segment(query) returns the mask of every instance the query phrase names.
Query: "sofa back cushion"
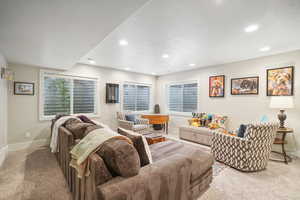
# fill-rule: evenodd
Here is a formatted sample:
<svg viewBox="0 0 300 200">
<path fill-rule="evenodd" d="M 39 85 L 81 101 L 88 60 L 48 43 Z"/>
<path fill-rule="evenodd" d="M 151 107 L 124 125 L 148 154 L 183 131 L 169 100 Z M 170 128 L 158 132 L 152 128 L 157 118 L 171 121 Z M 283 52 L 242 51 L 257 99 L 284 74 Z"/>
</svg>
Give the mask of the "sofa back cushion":
<svg viewBox="0 0 300 200">
<path fill-rule="evenodd" d="M 66 121 L 64 126 L 72 133 L 75 139 L 81 139 L 86 135 L 84 134 L 86 130 L 89 126 L 96 126 L 94 125 L 89 123 L 85 123 L 83 122 L 79 119 L 70 119 Z"/>
<path fill-rule="evenodd" d="M 118 128 L 118 133 L 127 137 L 133 142 L 133 144 L 137 151 L 138 152 L 142 168 L 144 166 L 152 163 L 152 157 L 150 149 L 146 139 L 144 136 L 138 133 L 136 133 L 132 131 L 121 128 Z"/>
<path fill-rule="evenodd" d="M 101 156 L 110 172 L 115 176 L 129 177 L 134 176 L 138 174 L 141 167 L 140 161 L 138 153 L 133 145 L 129 144 L 127 141 L 118 139 L 119 138 L 111 138 L 106 141 L 102 144 L 100 149 L 96 153 Z"/>
</svg>

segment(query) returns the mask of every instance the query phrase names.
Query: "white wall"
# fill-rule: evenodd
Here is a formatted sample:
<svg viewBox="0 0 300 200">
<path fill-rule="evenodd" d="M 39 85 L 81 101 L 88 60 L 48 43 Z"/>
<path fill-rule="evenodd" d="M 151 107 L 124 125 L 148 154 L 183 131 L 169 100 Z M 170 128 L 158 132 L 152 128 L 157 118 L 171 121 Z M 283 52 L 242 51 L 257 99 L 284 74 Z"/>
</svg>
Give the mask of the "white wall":
<svg viewBox="0 0 300 200">
<path fill-rule="evenodd" d="M 242 123 L 248 123 L 254 121 L 258 121 L 262 115 L 267 115 L 272 120 L 276 120 L 277 110 L 273 110 L 269 108 L 270 97 L 266 97 L 266 69 L 292 65 L 295 66 L 294 99 L 296 108 L 287 111 L 288 117 L 286 125 L 296 130 L 294 135 L 298 144 L 300 144 L 300 82 L 300 51 L 295 51 L 293 52 L 271 56 L 234 63 L 208 67 L 195 70 L 171 74 L 159 77 L 157 83 L 156 102 L 160 104 L 162 111 L 167 112 L 166 84 L 171 82 L 191 80 L 199 80 L 199 112 L 219 113 L 229 116 L 229 127 L 235 129 Z M 235 96 L 230 95 L 230 78 L 248 77 L 246 76 L 259 76 L 260 80 L 259 95 Z M 209 76 L 213 76 L 214 75 L 226 75 L 226 85 L 225 98 L 209 98 L 208 91 Z M 187 124 L 187 117 L 177 116 L 171 116 L 170 128 L 174 131 L 178 131 L 178 127 L 183 124 Z M 292 133 L 288 137 L 289 146 L 290 150 L 294 150 L 295 144 Z"/>
<path fill-rule="evenodd" d="M 44 140 L 48 140 L 50 135 L 50 121 L 39 121 L 39 78 L 40 68 L 18 64 L 9 64 L 9 68 L 15 72 L 15 81 L 35 82 L 35 96 L 26 96 L 14 95 L 11 91 L 8 96 L 9 103 L 8 107 L 9 111 L 8 116 L 8 143 L 10 144 L 10 148 L 17 149 L 20 147 L 28 145 L 29 142 L 32 145 L 44 143 Z M 70 70 L 65 72 L 67 74 L 74 74 L 78 76 L 93 77 L 99 77 L 99 83 L 100 105 L 100 117 L 96 119 L 99 120 L 113 128 L 117 127 L 115 116 L 116 116 L 116 112 L 120 110 L 120 104 L 105 104 L 105 83 L 122 83 L 123 81 L 138 82 L 152 84 L 153 88 L 152 94 L 152 101 L 154 104 L 155 77 L 134 73 L 110 69 L 78 64 Z M 29 133 L 30 137 L 26 137 L 26 133 Z"/>
<path fill-rule="evenodd" d="M 6 82 L 8 81 L 2 80 L 0 78 L 0 166 L 1 166 L 5 158 L 7 147 L 7 84 Z M 6 67 L 6 62 L 4 57 L 0 54 L 0 68 L 2 67 Z"/>
</svg>

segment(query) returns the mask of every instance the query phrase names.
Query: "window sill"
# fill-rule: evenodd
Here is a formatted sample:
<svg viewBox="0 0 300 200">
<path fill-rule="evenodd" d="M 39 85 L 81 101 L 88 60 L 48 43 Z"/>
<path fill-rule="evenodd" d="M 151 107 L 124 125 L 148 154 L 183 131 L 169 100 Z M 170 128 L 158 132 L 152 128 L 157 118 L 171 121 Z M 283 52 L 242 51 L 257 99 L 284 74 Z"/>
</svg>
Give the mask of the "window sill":
<svg viewBox="0 0 300 200">
<path fill-rule="evenodd" d="M 74 114 L 70 116 L 77 116 L 84 115 L 90 118 L 100 118 L 100 115 L 98 114 Z M 51 116 L 40 116 L 39 120 L 42 121 L 50 121 L 55 118 L 55 115 Z"/>
<path fill-rule="evenodd" d="M 188 117 L 192 117 L 192 112 L 175 112 L 169 111 L 169 115 L 174 116 Z"/>
</svg>

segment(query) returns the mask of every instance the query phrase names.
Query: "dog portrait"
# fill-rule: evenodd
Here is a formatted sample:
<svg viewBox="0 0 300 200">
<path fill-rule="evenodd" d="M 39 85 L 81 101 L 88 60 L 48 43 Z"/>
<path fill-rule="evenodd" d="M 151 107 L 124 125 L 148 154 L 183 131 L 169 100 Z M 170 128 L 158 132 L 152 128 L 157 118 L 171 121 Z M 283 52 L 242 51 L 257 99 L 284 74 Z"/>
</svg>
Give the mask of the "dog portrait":
<svg viewBox="0 0 300 200">
<path fill-rule="evenodd" d="M 223 75 L 219 75 L 221 76 L 213 76 L 209 77 L 209 97 L 224 97 L 225 89 L 225 76 Z"/>
<path fill-rule="evenodd" d="M 234 95 L 249 95 L 258 94 L 259 92 L 259 77 L 244 77 L 246 78 L 241 78 L 231 79 L 231 94 Z"/>
<path fill-rule="evenodd" d="M 294 68 L 293 66 L 289 66 L 289 67 L 278 68 L 274 69 L 268 69 L 267 72 L 267 96 L 293 96 Z"/>
</svg>

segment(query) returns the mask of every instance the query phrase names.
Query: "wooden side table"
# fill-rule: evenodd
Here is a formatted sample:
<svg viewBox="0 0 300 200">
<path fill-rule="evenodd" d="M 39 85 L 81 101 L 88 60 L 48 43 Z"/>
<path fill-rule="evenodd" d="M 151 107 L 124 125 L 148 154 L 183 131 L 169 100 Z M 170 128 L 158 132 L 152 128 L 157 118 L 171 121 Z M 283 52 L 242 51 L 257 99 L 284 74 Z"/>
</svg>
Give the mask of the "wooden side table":
<svg viewBox="0 0 300 200">
<path fill-rule="evenodd" d="M 276 159 L 272 159 L 270 160 L 276 161 L 283 162 L 287 164 L 292 161 L 291 157 L 286 154 L 285 148 L 285 144 L 287 143 L 285 139 L 287 134 L 289 133 L 293 133 L 294 132 L 293 129 L 289 128 L 285 128 L 283 129 L 279 128 L 277 131 L 277 133 L 281 134 L 282 137 L 280 138 L 276 138 L 274 142 L 274 144 L 280 144 L 282 148 L 282 152 L 273 151 L 271 152 L 279 154 L 283 156 L 283 160 Z"/>
</svg>

